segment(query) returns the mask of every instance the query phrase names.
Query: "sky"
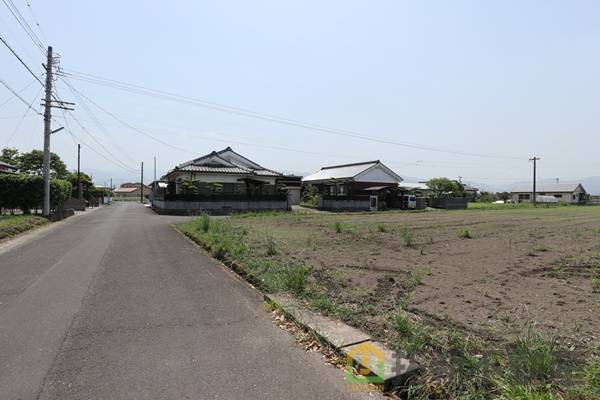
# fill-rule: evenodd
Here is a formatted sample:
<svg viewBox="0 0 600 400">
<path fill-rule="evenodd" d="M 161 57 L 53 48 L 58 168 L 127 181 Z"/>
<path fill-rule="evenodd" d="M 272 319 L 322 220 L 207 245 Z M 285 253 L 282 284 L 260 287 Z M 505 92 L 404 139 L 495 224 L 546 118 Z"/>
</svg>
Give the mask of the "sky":
<svg viewBox="0 0 600 400">
<path fill-rule="evenodd" d="M 56 81 L 56 90 L 62 100 L 75 102 L 75 112 L 54 110 L 53 128 L 71 127 L 53 135 L 51 146 L 73 170 L 77 166 L 77 142 L 82 144 L 82 170 L 92 174 L 97 184 L 139 181 L 140 162 L 144 161 L 146 183 L 153 179 L 153 156 L 159 177 L 177 164 L 228 146 L 268 168 L 306 176 L 323 166 L 379 159 L 408 180 L 445 176 L 493 190 L 532 180 L 531 156 L 538 156 L 538 179 L 572 181 L 600 175 L 599 147 L 600 63 L 600 3 L 596 1 L 391 1 L 317 0 L 119 1 L 12 0 L 38 36 L 60 56 L 60 67 L 73 75 Z M 43 121 L 0 85 L 0 147 L 11 146 L 25 152 L 43 145 Z M 220 111 L 212 108 L 143 95 L 81 80 L 81 72 L 205 101 L 293 120 L 353 133 L 348 136 Z M 0 34 L 35 73 L 41 74 L 44 57 L 4 4 L 0 4 Z M 0 44 L 0 77 L 40 112 L 39 85 L 7 48 Z"/>
</svg>

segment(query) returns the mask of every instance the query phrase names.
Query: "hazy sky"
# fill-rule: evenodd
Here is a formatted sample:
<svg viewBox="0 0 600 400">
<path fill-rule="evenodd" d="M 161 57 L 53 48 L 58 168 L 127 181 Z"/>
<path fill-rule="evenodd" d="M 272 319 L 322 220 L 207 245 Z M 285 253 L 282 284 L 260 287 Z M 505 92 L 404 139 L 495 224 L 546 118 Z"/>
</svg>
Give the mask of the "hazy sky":
<svg viewBox="0 0 600 400">
<path fill-rule="evenodd" d="M 531 179 L 530 156 L 539 156 L 540 178 L 570 180 L 600 175 L 599 147 L 600 65 L 600 3 L 596 1 L 290 1 L 282 0 L 260 1 L 54 1 L 28 0 L 42 28 L 39 32 L 25 0 L 12 0 L 40 36 L 62 56 L 61 67 L 183 95 L 398 142 L 415 144 L 461 152 L 516 157 L 522 160 L 467 156 L 372 142 L 265 121 L 131 93 L 71 79 L 77 89 L 123 121 L 190 152 L 169 148 L 127 127 L 90 103 L 89 107 L 104 128 L 98 126 L 61 80 L 57 84 L 61 98 L 78 103 L 74 114 L 105 148 L 135 171 L 144 160 L 147 181 L 152 179 L 152 158 L 156 155 L 159 176 L 182 161 L 228 146 L 269 168 L 305 175 L 325 165 L 380 159 L 401 175 L 423 179 L 435 176 L 446 176 L 490 186 Z M 16 99 L 2 105 L 11 94 L 0 85 L 0 147 L 13 146 L 24 151 L 42 147 L 42 119 L 30 112 L 15 132 L 26 107 Z M 83 142 L 82 169 L 91 172 L 100 185 L 112 176 L 116 182 L 139 179 L 137 175 L 94 154 L 88 146 L 110 159 L 114 158 L 71 120 L 68 125 Z M 43 56 L 2 3 L 0 10 L 0 33 L 36 72 L 42 73 Z M 0 46 L 0 78 L 19 91 L 33 79 L 4 46 Z M 76 144 L 67 131 L 53 135 L 52 147 L 72 169 L 76 167 Z M 29 103 L 40 90 L 39 83 L 21 92 Z"/>
</svg>

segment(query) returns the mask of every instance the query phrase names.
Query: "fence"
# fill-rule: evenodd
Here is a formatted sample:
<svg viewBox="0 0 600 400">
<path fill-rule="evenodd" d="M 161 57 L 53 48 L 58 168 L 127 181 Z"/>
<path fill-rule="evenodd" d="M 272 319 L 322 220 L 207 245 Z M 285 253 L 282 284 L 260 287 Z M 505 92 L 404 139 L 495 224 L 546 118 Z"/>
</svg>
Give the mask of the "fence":
<svg viewBox="0 0 600 400">
<path fill-rule="evenodd" d="M 155 196 L 152 201 L 152 206 L 155 211 L 160 214 L 183 215 L 196 215 L 203 212 L 214 215 L 225 215 L 239 212 L 262 211 L 285 211 L 291 209 L 290 203 L 288 199 L 288 194 L 263 195 L 254 196 L 229 194 L 219 195 L 175 195 L 169 194 L 162 196 Z"/>
</svg>

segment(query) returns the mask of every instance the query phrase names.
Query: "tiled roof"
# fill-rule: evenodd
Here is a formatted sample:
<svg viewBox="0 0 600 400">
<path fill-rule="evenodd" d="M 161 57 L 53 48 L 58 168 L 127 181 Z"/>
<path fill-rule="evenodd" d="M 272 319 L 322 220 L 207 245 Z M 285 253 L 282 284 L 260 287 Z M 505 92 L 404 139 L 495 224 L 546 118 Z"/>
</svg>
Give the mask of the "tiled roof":
<svg viewBox="0 0 600 400">
<path fill-rule="evenodd" d="M 217 152 L 216 151 L 201 157 L 180 164 L 167 174 L 178 171 L 207 173 L 224 174 L 251 175 L 256 176 L 281 176 L 283 175 L 279 172 L 265 168 L 241 155 L 235 152 L 229 147 Z"/>
<path fill-rule="evenodd" d="M 352 178 L 362 172 L 370 168 L 378 163 L 378 161 L 370 161 L 361 163 L 341 165 L 337 166 L 324 167 L 315 173 L 303 178 L 303 181 L 316 181 L 334 179 Z"/>
</svg>

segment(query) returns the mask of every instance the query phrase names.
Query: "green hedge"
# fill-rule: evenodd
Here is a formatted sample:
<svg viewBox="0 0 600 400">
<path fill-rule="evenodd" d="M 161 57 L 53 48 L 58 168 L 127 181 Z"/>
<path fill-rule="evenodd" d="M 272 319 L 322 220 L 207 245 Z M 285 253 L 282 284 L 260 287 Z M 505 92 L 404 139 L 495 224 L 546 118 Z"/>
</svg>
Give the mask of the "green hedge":
<svg viewBox="0 0 600 400">
<path fill-rule="evenodd" d="M 43 200 L 43 178 L 37 175 L 19 174 L 14 174 L 0 174 L 0 208 L 11 209 L 20 209 L 25 213 L 29 213 L 31 209 L 41 208 Z M 55 210 L 61 208 L 65 201 L 70 198 L 72 187 L 69 181 L 57 179 L 51 179 L 50 196 L 51 208 Z"/>
</svg>

